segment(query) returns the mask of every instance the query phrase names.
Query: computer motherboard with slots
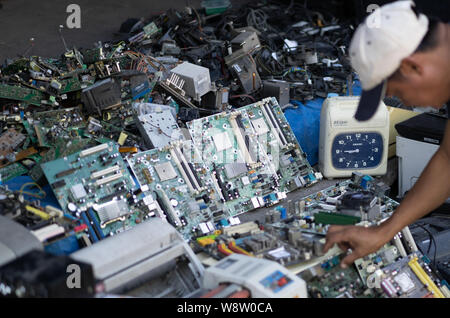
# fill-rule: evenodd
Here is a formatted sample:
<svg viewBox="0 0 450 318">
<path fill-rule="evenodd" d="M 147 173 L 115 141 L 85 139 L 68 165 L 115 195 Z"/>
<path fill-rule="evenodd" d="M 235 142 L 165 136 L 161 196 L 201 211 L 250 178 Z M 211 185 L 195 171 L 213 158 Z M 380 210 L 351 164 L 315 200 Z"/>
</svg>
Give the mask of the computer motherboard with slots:
<svg viewBox="0 0 450 318">
<path fill-rule="evenodd" d="M 150 216 L 150 212 L 140 192 L 119 152 L 118 147 L 115 143 L 111 142 L 91 147 L 59 159 L 41 164 L 42 168 L 49 183 L 63 211 L 74 217 L 83 219 L 89 229 L 93 228 L 90 234 L 95 240 L 119 233 L 132 227 Z"/>
<path fill-rule="evenodd" d="M 290 192 L 298 188 L 312 185 L 322 178 L 321 174 L 317 173 L 313 170 L 299 144 L 276 99 L 277 98 L 271 97 L 249 105 L 239 108 L 238 110 L 243 118 L 246 118 L 252 127 L 258 141 L 258 146 L 262 147 L 267 154 L 269 161 L 274 167 L 279 178 L 280 187 L 281 191 Z"/>
<path fill-rule="evenodd" d="M 210 167 L 205 165 L 193 143 L 189 141 L 175 141 L 160 149 L 154 149 L 138 153 L 128 159 L 130 166 L 140 185 L 141 190 L 147 195 L 147 200 L 154 201 L 159 216 L 166 220 L 181 232 L 187 241 L 193 235 L 197 236 L 214 232 L 216 223 L 222 222 L 228 222 L 229 214 L 227 209 L 219 197 L 217 184 L 211 175 Z"/>
<path fill-rule="evenodd" d="M 234 111 L 232 112 L 224 112 L 192 121 L 187 123 L 190 134 L 195 145 L 199 150 L 206 165 L 211 167 L 212 176 L 219 187 L 219 194 L 232 215 L 237 215 L 260 207 L 278 203 L 280 199 L 286 198 L 286 193 L 280 190 L 279 178 L 273 166 L 269 160 L 267 154 L 259 144 L 250 120 L 245 112 Z"/>
</svg>

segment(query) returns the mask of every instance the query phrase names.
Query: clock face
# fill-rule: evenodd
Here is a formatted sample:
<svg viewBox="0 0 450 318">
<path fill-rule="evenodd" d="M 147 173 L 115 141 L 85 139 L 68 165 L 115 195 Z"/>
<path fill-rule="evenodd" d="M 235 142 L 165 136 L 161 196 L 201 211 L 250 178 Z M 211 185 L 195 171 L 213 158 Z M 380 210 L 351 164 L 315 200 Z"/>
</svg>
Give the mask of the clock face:
<svg viewBox="0 0 450 318">
<path fill-rule="evenodd" d="M 379 165 L 382 159 L 383 151 L 383 138 L 379 133 L 371 132 L 355 132 L 353 133 L 345 133 L 337 135 L 333 140 L 331 157 L 332 155 L 332 165 L 337 169 L 351 169 L 356 170 L 373 168 Z"/>
</svg>

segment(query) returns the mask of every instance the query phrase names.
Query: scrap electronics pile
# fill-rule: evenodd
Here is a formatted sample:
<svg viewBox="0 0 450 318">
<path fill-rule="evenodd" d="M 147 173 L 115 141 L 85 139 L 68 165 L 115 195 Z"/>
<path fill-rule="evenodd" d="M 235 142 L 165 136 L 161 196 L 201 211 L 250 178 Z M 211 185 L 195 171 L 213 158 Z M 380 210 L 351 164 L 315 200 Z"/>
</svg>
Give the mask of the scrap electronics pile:
<svg viewBox="0 0 450 318">
<path fill-rule="evenodd" d="M 373 178 L 355 173 L 350 179 L 284 207 L 279 206 L 267 213 L 265 223 L 240 223 L 238 214 L 286 202 L 287 193 L 318 182 L 323 176 L 310 165 L 283 113 L 290 100 L 306 101 L 333 93 L 346 95 L 353 76 L 346 54 L 353 27 L 326 14 L 308 10 L 292 1 L 290 5 L 250 4 L 242 8 L 204 6 L 200 9 L 170 10 L 161 15 L 139 20 L 129 19 L 121 25 L 117 40 L 98 44 L 91 48 L 69 48 L 57 59 L 32 56 L 7 60 L 0 69 L 1 134 L 0 139 L 0 215 L 4 264 L 12 260 L 0 273 L 0 293 L 5 296 L 65 296 L 56 289 L 33 288 L 38 280 L 57 280 L 56 269 L 67 265 L 69 255 L 80 264 L 90 263 L 94 268 L 97 291 L 138 294 L 135 282 L 170 260 L 175 260 L 160 284 L 172 287 L 171 291 L 147 292 L 150 296 L 180 296 L 205 295 L 209 297 L 225 297 L 237 293 L 248 296 L 375 297 L 440 297 L 448 294 L 446 283 L 430 269 L 430 261 L 419 252 L 407 227 L 378 252 L 356 262 L 354 266 L 342 271 L 337 265 L 342 254 L 337 251 L 322 255 L 324 236 L 330 224 L 377 224 L 391 214 L 398 204 L 387 197 L 388 188 Z M 245 261 L 240 258 L 221 262 L 237 254 L 244 254 L 268 272 L 238 273 L 224 281 L 230 285 L 218 285 L 225 269 Z M 287 267 L 300 265 L 317 260 L 296 275 L 286 273 Z M 204 269 L 195 254 L 220 262 Z M 164 259 L 159 256 L 176 246 L 180 248 Z M 44 255 L 25 253 L 36 248 L 46 250 Z M 19 188 L 13 189 L 10 182 L 24 180 Z M 91 269 L 83 267 L 86 278 L 93 275 Z M 14 245 L 19 237 L 22 244 L 21 251 Z M 84 293 L 92 294 L 95 289 L 89 287 Z"/>
</svg>

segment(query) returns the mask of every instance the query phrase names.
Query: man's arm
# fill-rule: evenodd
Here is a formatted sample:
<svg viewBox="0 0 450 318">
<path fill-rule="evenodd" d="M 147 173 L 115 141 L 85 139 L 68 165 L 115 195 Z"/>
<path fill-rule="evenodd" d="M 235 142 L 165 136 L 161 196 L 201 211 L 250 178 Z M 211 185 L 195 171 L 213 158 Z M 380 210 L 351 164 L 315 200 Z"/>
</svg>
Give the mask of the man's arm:
<svg viewBox="0 0 450 318">
<path fill-rule="evenodd" d="M 426 167 L 418 180 L 389 219 L 378 226 L 366 228 L 358 226 L 331 226 L 327 235 L 327 241 L 324 247 L 324 253 L 336 243 L 342 249 L 346 250 L 352 248 L 352 253 L 344 258 L 342 262 L 344 266 L 352 263 L 357 259 L 376 251 L 391 239 L 406 226 L 438 207 L 450 196 L 450 121 L 447 121 L 443 142 Z"/>
</svg>

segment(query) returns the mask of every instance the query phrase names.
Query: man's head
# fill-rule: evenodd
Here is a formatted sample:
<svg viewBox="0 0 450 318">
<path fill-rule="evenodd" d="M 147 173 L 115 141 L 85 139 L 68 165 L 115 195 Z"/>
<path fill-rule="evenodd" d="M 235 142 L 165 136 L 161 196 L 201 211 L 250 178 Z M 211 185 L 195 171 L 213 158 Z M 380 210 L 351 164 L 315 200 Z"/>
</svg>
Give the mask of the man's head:
<svg viewBox="0 0 450 318">
<path fill-rule="evenodd" d="M 450 99 L 448 67 L 450 63 L 450 48 L 449 44 L 450 36 L 449 26 L 433 19 L 428 19 L 425 15 L 416 13 L 413 1 L 396 1 L 375 10 L 356 30 L 350 46 L 350 59 L 353 67 L 359 75 L 363 89 L 361 100 L 355 118 L 359 120 L 366 120 L 373 116 L 382 98 L 386 95 L 399 97 L 406 106 L 432 106 L 439 108 Z"/>
</svg>

